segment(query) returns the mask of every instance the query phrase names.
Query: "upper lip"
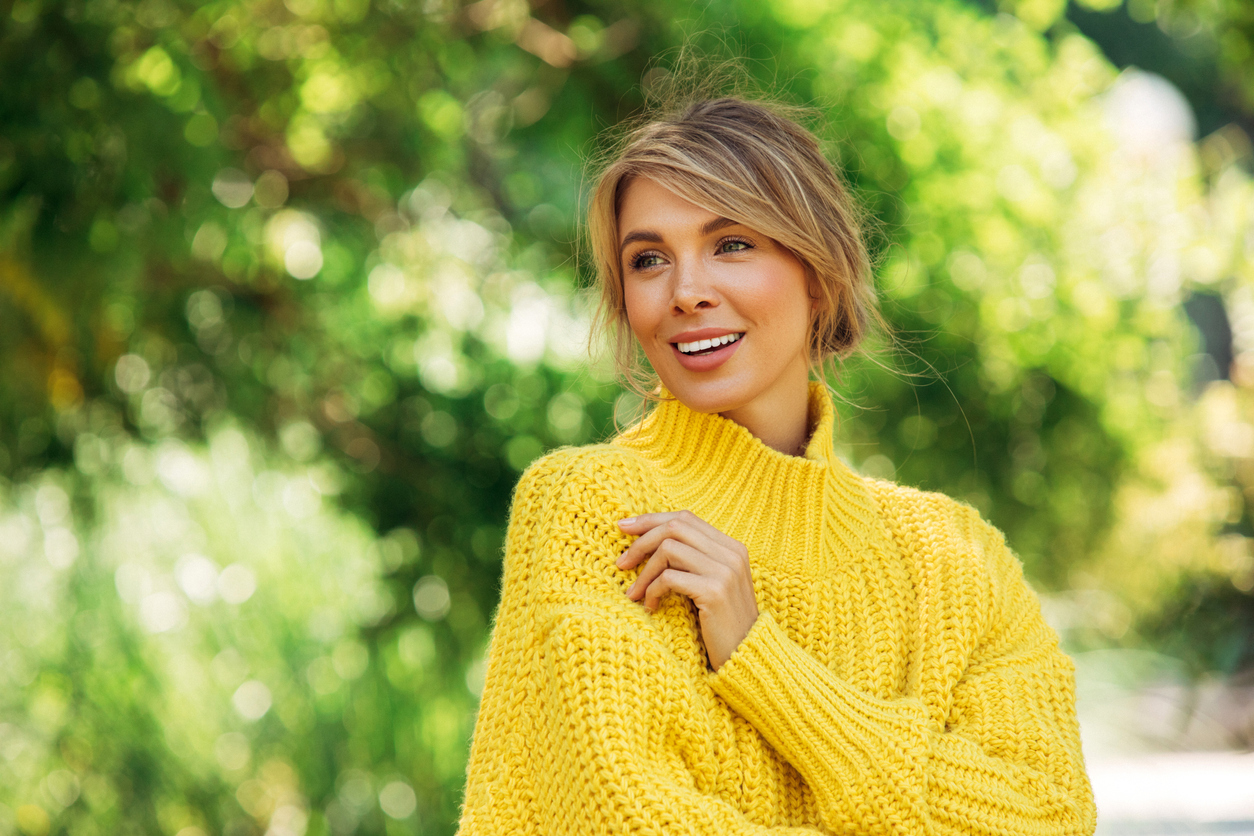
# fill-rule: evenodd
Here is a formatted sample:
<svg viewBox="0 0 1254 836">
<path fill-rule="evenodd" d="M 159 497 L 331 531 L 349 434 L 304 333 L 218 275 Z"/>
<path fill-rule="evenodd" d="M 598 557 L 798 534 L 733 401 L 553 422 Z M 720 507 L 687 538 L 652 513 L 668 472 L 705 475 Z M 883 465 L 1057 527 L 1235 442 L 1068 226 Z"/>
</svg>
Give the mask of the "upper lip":
<svg viewBox="0 0 1254 836">
<path fill-rule="evenodd" d="M 667 342 L 671 343 L 688 342 L 692 342 L 705 339 L 712 339 L 730 334 L 745 333 L 736 329 L 721 328 L 715 327 L 708 327 L 684 332 L 668 338 Z"/>
</svg>

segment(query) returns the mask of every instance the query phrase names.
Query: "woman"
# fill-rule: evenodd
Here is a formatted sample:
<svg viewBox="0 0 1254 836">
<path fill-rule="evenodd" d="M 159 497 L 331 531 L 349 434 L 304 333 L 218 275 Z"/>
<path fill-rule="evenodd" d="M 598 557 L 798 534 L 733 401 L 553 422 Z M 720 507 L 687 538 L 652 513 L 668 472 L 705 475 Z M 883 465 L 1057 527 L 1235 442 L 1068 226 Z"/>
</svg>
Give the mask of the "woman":
<svg viewBox="0 0 1254 836">
<path fill-rule="evenodd" d="M 732 98 L 700 102 L 637 130 L 597 181 L 588 220 L 606 314 L 628 353 L 634 338 L 661 381 L 659 402 L 644 420 L 608 443 L 552 452 L 526 470 L 514 494 L 502 587 L 472 745 L 461 834 L 545 833 L 755 834 L 760 833 L 1092 833 L 1094 811 L 1074 714 L 1073 671 L 1000 534 L 968 507 L 946 497 L 860 477 L 833 454 L 833 407 L 825 386 L 809 379 L 813 366 L 854 349 L 872 313 L 868 262 L 851 202 L 811 134 L 768 106 Z"/>
</svg>

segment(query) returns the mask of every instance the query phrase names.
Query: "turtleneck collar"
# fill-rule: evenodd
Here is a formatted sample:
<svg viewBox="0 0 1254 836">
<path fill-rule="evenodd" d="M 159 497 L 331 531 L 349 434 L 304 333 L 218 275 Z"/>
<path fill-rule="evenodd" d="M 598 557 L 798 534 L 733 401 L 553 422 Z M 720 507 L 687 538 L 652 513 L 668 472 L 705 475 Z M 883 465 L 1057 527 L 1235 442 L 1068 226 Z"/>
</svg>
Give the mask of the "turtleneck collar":
<svg viewBox="0 0 1254 836">
<path fill-rule="evenodd" d="M 661 400 L 643 420 L 618 436 L 614 443 L 644 449 L 652 449 L 662 453 L 669 463 L 680 465 L 699 458 L 708 446 L 723 450 L 729 445 L 772 461 L 776 464 L 803 467 L 805 462 L 828 464 L 836 458 L 833 447 L 834 411 L 830 395 L 824 385 L 815 381 L 809 381 L 807 425 L 811 433 L 804 452 L 801 456 L 784 454 L 769 447 L 744 427 L 716 413 L 699 413 L 687 407 L 664 387 L 660 389 Z"/>
<path fill-rule="evenodd" d="M 640 422 L 617 436 L 611 443 L 637 451 L 654 466 L 663 493 L 676 507 L 655 510 L 690 509 L 736 539 L 822 538 L 838 549 L 862 549 L 879 524 L 876 504 L 864 480 L 840 460 L 833 447 L 834 412 L 830 394 L 821 382 L 809 383 L 809 425 L 814 428 L 802 456 L 787 455 L 769 447 L 746 428 L 718 414 L 695 412 L 663 389 L 663 400 Z M 817 539 L 799 553 L 820 551 Z"/>
</svg>

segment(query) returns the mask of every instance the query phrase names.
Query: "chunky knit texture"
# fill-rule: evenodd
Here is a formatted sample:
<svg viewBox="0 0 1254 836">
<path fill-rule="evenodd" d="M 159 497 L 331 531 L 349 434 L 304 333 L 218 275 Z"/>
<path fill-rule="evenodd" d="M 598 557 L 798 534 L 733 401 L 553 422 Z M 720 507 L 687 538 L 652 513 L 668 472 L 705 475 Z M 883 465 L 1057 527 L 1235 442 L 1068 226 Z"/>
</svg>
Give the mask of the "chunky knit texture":
<svg viewBox="0 0 1254 836">
<path fill-rule="evenodd" d="M 944 496 L 859 477 L 834 455 L 833 409 L 825 389 L 811 384 L 812 438 L 803 457 L 780 455 L 730 419 L 694 412 L 672 399 L 608 444 L 558 450 L 531 465 L 516 488 L 507 539 L 501 600 L 493 624 L 485 682 L 470 754 L 460 834 L 705 834 L 1092 834 L 1095 815 L 1074 713 L 1073 671 L 1001 535 L 971 508 Z M 687 508 L 748 547 L 760 618 L 718 673 L 707 666 L 694 604 L 683 595 L 668 595 L 653 615 L 624 594 L 640 570 L 620 571 L 614 562 L 630 542 L 615 521 L 641 513 Z"/>
</svg>

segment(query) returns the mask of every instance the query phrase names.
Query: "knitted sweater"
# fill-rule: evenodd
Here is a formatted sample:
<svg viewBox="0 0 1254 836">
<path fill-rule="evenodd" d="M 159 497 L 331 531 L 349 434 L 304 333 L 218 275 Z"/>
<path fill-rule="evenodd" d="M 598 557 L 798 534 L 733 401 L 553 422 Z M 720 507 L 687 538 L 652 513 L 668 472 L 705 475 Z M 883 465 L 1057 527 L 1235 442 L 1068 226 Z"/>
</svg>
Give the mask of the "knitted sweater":
<svg viewBox="0 0 1254 836">
<path fill-rule="evenodd" d="M 500 603 L 493 622 L 485 681 L 471 747 L 459 833 L 468 836 L 504 834 L 954 834 L 1092 834 L 1095 809 L 1083 764 L 1074 707 L 1073 671 L 1001 535 L 969 507 L 944 496 L 859 477 L 833 454 L 833 407 L 823 387 L 811 384 L 810 407 L 814 431 L 804 456 L 781 455 L 728 419 L 664 400 L 638 425 L 605 444 L 555 450 L 523 473 L 513 498 Z M 691 599 L 673 593 L 651 614 L 624 594 L 640 570 L 620 571 L 614 562 L 631 541 L 615 523 L 634 514 L 687 508 L 747 547 L 760 617 L 719 671 L 710 671 Z"/>
</svg>

